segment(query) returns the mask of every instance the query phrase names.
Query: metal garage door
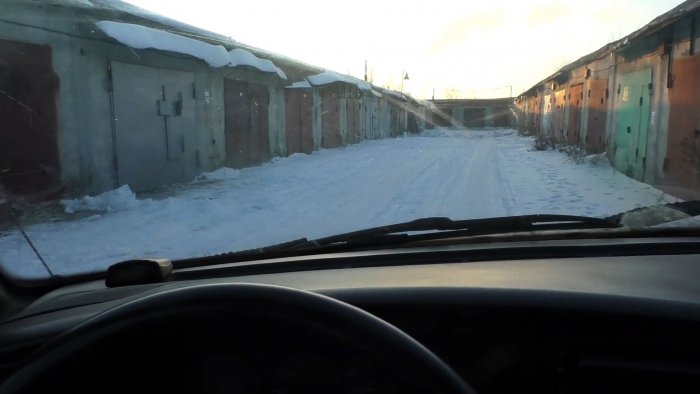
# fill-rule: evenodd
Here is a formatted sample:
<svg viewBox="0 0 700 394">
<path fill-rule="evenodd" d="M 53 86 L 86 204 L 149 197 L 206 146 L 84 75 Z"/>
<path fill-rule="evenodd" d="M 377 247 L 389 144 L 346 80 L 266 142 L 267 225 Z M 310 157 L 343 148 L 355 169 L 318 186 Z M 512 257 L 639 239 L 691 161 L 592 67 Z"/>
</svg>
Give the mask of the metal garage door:
<svg viewBox="0 0 700 394">
<path fill-rule="evenodd" d="M 362 133 L 361 116 L 361 103 L 362 105 L 361 94 L 355 89 L 350 87 L 347 97 L 348 97 L 347 106 L 347 144 L 355 144 L 360 142 Z"/>
<path fill-rule="evenodd" d="M 340 146 L 340 103 L 342 88 L 337 85 L 329 85 L 321 88 L 322 127 L 323 132 L 322 141 L 322 147 L 327 149 Z"/>
<path fill-rule="evenodd" d="M 669 181 L 675 186 L 680 186 L 685 189 L 698 190 L 700 185 L 700 54 L 690 57 L 673 59 L 674 81 L 673 86 L 669 91 L 670 114 L 668 129 L 668 139 L 666 157 L 664 164 L 664 171 Z M 690 194 L 688 198 L 697 198 Z M 683 194 L 689 190 L 684 190 Z"/>
<path fill-rule="evenodd" d="M 0 187 L 13 194 L 32 195 L 37 198 L 46 197 L 60 189 L 59 180 L 60 165 L 58 155 L 56 98 L 60 81 L 52 69 L 52 52 L 50 47 L 4 40 L 0 40 Z"/>
<path fill-rule="evenodd" d="M 616 168 L 627 175 L 643 181 L 646 164 L 647 135 L 649 124 L 652 72 L 651 68 L 621 75 L 618 93 L 618 108 L 615 132 L 614 163 Z"/>
<path fill-rule="evenodd" d="M 240 168 L 252 165 L 260 164 L 270 159 L 269 134 L 269 92 L 267 86 L 261 84 L 225 79 L 224 84 L 225 112 L 225 131 L 227 164 L 235 168 Z"/>
<path fill-rule="evenodd" d="M 567 130 L 567 142 L 570 144 L 574 144 L 578 145 L 580 141 L 581 121 L 581 115 L 583 103 L 583 84 L 578 84 L 573 86 L 569 89 L 567 98 L 569 107 L 569 122 Z"/>
<path fill-rule="evenodd" d="M 287 152 L 290 154 L 302 152 L 307 154 L 312 152 L 314 147 L 312 131 L 312 113 L 313 99 L 311 89 L 286 89 L 286 128 Z"/>
<path fill-rule="evenodd" d="M 193 73 L 111 62 L 115 132 L 119 185 L 127 184 L 135 191 L 150 190 L 163 185 L 186 180 L 193 177 L 197 173 L 196 152 L 194 148 L 195 117 L 194 98 L 194 82 Z"/>
<path fill-rule="evenodd" d="M 556 92 L 554 96 L 554 100 L 551 117 L 552 124 L 553 134 L 556 140 L 560 142 L 564 142 L 565 138 L 565 127 L 566 129 L 565 118 L 566 92 L 563 88 L 562 90 Z"/>
<path fill-rule="evenodd" d="M 608 100 L 608 79 L 602 79 L 598 80 L 591 80 L 589 83 L 589 98 L 586 140 L 585 140 L 587 153 L 602 153 L 605 149 L 605 136 Z"/>
</svg>

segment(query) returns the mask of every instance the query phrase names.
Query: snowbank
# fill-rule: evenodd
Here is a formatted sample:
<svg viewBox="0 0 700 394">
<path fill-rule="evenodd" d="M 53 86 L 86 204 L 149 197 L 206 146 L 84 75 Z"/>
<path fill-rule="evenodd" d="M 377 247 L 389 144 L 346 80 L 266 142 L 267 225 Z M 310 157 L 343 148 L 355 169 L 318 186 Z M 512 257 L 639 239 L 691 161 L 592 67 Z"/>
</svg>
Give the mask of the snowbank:
<svg viewBox="0 0 700 394">
<path fill-rule="evenodd" d="M 66 200 L 62 200 L 61 203 L 67 213 L 74 213 L 82 211 L 121 211 L 130 209 L 136 207 L 139 203 L 134 192 L 130 189 L 128 185 L 124 185 L 117 189 L 103 193 L 95 197 L 87 196 L 78 199 Z"/>
<path fill-rule="evenodd" d="M 270 60 L 262 59 L 243 49 L 235 49 L 229 52 L 223 45 L 214 45 L 201 41 L 165 31 L 140 25 L 110 21 L 100 21 L 95 24 L 99 29 L 112 38 L 132 48 L 141 49 L 157 49 L 186 54 L 202 60 L 211 66 L 217 68 L 227 66 L 231 67 L 244 66 L 249 66 L 263 72 L 274 73 L 283 79 L 287 79 L 286 74 Z"/>
<path fill-rule="evenodd" d="M 597 154 L 593 154 L 589 155 L 584 158 L 584 161 L 589 164 L 603 166 L 609 166 L 609 161 L 607 157 L 607 153 L 603 152 L 604 153 Z"/>
<path fill-rule="evenodd" d="M 99 29 L 112 38 L 132 48 L 141 49 L 145 49 L 149 48 L 174 52 L 185 54 L 195 57 L 204 61 L 212 67 L 222 67 L 228 65 L 231 61 L 229 54 L 225 47 L 218 45 L 213 45 L 197 40 L 160 30 L 139 25 L 109 21 L 100 21 L 95 23 Z"/>
<path fill-rule="evenodd" d="M 696 227 L 700 227 L 700 216 L 693 216 L 695 217 L 690 217 L 683 219 L 672 221 L 665 223 L 653 226 L 653 227 L 658 228 L 679 228 Z"/>
</svg>

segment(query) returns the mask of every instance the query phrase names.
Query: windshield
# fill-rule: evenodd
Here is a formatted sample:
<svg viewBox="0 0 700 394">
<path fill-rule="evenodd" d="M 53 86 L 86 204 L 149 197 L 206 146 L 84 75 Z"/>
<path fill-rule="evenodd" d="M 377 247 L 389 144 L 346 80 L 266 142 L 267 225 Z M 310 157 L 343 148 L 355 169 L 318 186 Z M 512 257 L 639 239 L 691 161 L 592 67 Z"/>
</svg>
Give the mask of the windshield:
<svg viewBox="0 0 700 394">
<path fill-rule="evenodd" d="M 436 216 L 458 220 L 540 214 L 572 215 L 604 218 L 633 209 L 696 199 L 700 191 L 700 130 L 695 108 L 700 104 L 699 5 L 697 1 L 639 0 L 589 1 L 361 1 L 343 3 L 309 0 L 255 2 L 128 0 L 7 0 L 0 3 L 0 269 L 9 278 L 26 280 L 100 272 L 118 261 L 148 257 L 180 259 L 255 248 L 302 238 L 315 238 Z M 673 227 L 697 227 L 698 221 L 684 216 Z"/>
</svg>

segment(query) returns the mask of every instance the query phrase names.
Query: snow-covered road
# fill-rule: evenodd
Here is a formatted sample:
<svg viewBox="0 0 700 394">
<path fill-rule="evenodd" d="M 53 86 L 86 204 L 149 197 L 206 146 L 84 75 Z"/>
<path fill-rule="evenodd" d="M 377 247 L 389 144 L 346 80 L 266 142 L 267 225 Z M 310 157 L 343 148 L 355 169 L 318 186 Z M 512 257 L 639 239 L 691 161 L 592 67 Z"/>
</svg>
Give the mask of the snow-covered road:
<svg viewBox="0 0 700 394">
<path fill-rule="evenodd" d="M 316 237 L 430 216 L 446 216 L 457 219 L 540 213 L 561 213 L 594 216 L 604 216 L 637 207 L 676 200 L 647 185 L 633 180 L 615 171 L 605 162 L 576 164 L 558 151 L 531 151 L 531 140 L 508 130 L 461 131 L 457 130 L 435 130 L 420 135 L 394 139 L 365 141 L 356 145 L 278 159 L 259 167 L 240 170 L 223 169 L 203 176 L 190 184 L 168 190 L 168 198 L 134 198 L 128 189 L 123 188 L 95 200 L 70 201 L 66 207 L 76 209 L 108 205 L 112 209 L 81 220 L 33 225 L 27 231 L 53 272 L 64 275 L 79 272 L 101 270 L 114 262 L 135 257 L 152 256 L 179 258 L 252 248 L 304 237 Z M 0 234 L 0 264 L 9 272 L 26 277 L 45 277 L 46 272 L 18 231 Z"/>
</svg>

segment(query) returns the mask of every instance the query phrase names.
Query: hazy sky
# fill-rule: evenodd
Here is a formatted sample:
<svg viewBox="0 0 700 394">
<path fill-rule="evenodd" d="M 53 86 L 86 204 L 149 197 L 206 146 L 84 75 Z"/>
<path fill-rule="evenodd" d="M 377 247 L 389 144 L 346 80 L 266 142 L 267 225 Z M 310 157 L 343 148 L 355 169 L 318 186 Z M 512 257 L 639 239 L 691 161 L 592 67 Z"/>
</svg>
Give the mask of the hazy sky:
<svg viewBox="0 0 700 394">
<path fill-rule="evenodd" d="M 462 97 L 483 97 L 508 96 L 511 84 L 515 96 L 568 63 L 638 29 L 657 16 L 680 4 L 681 0 L 415 0 L 356 0 L 340 2 L 328 0 L 259 0 L 126 0 L 135 5 L 202 28 L 229 36 L 235 40 L 294 58 L 305 62 L 362 78 L 366 59 L 374 84 L 399 89 L 403 69 L 410 75 L 403 89 L 419 98 L 430 98 L 434 88 L 436 98 L 442 98 L 447 90 L 456 91 Z"/>
</svg>

